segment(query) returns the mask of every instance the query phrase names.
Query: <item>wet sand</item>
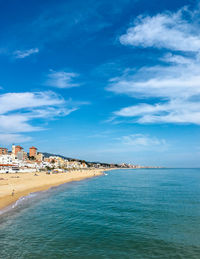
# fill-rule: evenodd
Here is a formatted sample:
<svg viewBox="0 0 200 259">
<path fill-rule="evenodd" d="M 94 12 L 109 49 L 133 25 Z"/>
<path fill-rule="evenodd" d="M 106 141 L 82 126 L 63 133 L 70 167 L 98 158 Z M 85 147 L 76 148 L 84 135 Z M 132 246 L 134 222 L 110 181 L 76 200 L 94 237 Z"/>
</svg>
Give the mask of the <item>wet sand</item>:
<svg viewBox="0 0 200 259">
<path fill-rule="evenodd" d="M 37 176 L 35 176 L 35 173 L 24 173 L 4 174 L 0 174 L 0 210 L 10 205 L 15 202 L 20 198 L 34 192 L 46 190 L 53 186 L 58 186 L 58 185 L 73 181 L 77 181 L 96 176 L 102 175 L 104 170 L 100 169 L 93 169 L 95 170 L 76 171 L 66 173 L 50 174 L 50 175 L 43 172 L 37 173 Z"/>
</svg>

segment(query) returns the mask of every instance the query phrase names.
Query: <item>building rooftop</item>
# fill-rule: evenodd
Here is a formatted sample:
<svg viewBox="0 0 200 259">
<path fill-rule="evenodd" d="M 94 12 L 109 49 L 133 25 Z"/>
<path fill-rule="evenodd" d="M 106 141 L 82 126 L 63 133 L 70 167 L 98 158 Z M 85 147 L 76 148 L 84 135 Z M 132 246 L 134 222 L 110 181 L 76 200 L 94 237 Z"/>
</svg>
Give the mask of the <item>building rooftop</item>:
<svg viewBox="0 0 200 259">
<path fill-rule="evenodd" d="M 37 149 L 37 148 L 33 146 L 28 149 Z"/>
<path fill-rule="evenodd" d="M 16 148 L 20 148 L 23 149 L 21 146 L 17 145 Z"/>
</svg>

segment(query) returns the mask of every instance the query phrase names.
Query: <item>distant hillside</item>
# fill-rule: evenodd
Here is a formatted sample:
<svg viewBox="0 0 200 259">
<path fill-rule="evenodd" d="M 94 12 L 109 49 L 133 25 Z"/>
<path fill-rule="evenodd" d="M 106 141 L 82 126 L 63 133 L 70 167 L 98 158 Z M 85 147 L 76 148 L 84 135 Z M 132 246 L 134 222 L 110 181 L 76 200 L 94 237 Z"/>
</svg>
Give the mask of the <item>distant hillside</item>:
<svg viewBox="0 0 200 259">
<path fill-rule="evenodd" d="M 51 156 L 58 156 L 64 159 L 67 159 L 69 161 L 73 161 L 84 162 L 89 165 L 92 164 L 100 164 L 104 166 L 108 166 L 111 165 L 107 163 L 95 162 L 87 161 L 79 159 L 71 158 L 61 155 L 44 152 L 41 152 L 44 156 L 45 157 L 47 158 Z"/>
<path fill-rule="evenodd" d="M 64 159 L 66 159 L 70 161 L 82 161 L 84 160 L 80 160 L 72 158 L 71 158 L 61 155 L 50 153 L 45 152 L 41 152 L 44 156 L 45 157 L 47 158 L 51 156 L 58 156 Z"/>
</svg>

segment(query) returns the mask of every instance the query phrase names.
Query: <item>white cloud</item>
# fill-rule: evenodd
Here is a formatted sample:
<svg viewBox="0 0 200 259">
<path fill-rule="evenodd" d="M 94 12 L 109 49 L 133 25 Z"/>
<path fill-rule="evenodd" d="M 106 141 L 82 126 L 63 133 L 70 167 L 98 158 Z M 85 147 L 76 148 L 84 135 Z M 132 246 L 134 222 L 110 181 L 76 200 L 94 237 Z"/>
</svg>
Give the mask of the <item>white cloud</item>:
<svg viewBox="0 0 200 259">
<path fill-rule="evenodd" d="M 184 64 L 178 64 L 167 67 L 151 67 L 140 70 L 134 75 L 123 76 L 110 84 L 107 89 L 116 93 L 125 94 L 136 98 L 143 99 L 142 103 L 121 109 L 113 114 L 118 116 L 129 117 L 135 117 L 135 121 L 142 123 L 160 123 L 158 122 L 167 123 L 191 123 L 200 124 L 200 102 L 199 104 L 200 96 L 200 75 L 199 77 L 200 66 L 199 61 L 195 60 L 190 62 L 189 61 Z M 145 99 L 149 100 L 149 98 L 159 98 L 160 100 L 151 104 L 145 103 Z"/>
<path fill-rule="evenodd" d="M 45 85 L 53 87 L 62 88 L 67 88 L 76 87 L 80 85 L 78 84 L 73 82 L 73 79 L 77 78 L 79 76 L 75 73 L 73 73 L 62 71 L 58 71 L 50 70 L 50 73 L 48 74 L 48 78 L 45 83 Z"/>
<path fill-rule="evenodd" d="M 12 93 L 8 93 L 0 95 L 0 108 L 1 106 L 0 115 L 0 140 L 5 135 L 5 141 L 9 142 L 13 139 L 21 139 L 23 135 L 20 133 L 31 132 L 45 129 L 41 124 L 41 118 L 44 121 L 53 119 L 61 116 L 65 116 L 78 109 L 81 103 L 75 103 L 71 100 L 65 101 L 62 97 L 51 91 L 46 92 L 34 92 Z M 30 139 L 26 135 L 25 140 Z M 40 125 L 39 126 L 38 120 L 40 121 Z"/>
<path fill-rule="evenodd" d="M 119 94 L 126 94 L 135 98 L 143 99 L 141 104 L 123 108 L 113 113 L 116 115 L 126 117 L 135 117 L 134 121 L 141 123 L 189 123 L 200 124 L 200 106 L 199 102 L 200 98 L 200 78 L 199 74 L 200 68 L 200 64 L 198 56 L 194 59 L 186 58 L 183 56 L 178 56 L 168 55 L 162 59 L 171 63 L 167 66 L 158 66 L 143 68 L 139 70 L 134 74 L 126 74 L 119 78 L 111 80 L 111 84 L 109 85 L 108 90 Z M 160 98 L 159 102 L 151 104 L 145 103 L 145 100 L 150 98 Z"/>
<path fill-rule="evenodd" d="M 200 65 L 199 61 L 195 60 L 190 60 L 188 59 L 186 64 L 177 64 L 166 66 L 162 66 L 146 67 L 139 70 L 135 74 L 130 73 L 116 79 L 112 79 L 111 83 L 108 88 L 109 90 L 117 93 L 121 93 L 130 95 L 134 97 L 144 97 L 142 98 L 151 97 L 176 98 L 177 97 L 187 98 L 196 95 L 200 94 L 200 77 L 199 73 Z"/>
<path fill-rule="evenodd" d="M 194 60 L 195 59 L 186 57 L 179 55 L 172 55 L 171 53 L 167 53 L 164 57 L 161 58 L 161 61 L 172 63 L 177 64 L 192 64 L 190 63 L 194 62 Z"/>
<path fill-rule="evenodd" d="M 0 114 L 2 114 L 11 111 L 16 111 L 14 110 L 33 108 L 40 107 L 57 106 L 63 104 L 64 104 L 65 100 L 55 93 L 51 91 L 47 91 L 45 92 L 32 92 L 12 93 L 7 93 L 0 95 L 0 105 L 1 109 L 0 110 Z"/>
<path fill-rule="evenodd" d="M 140 18 L 136 25 L 120 38 L 123 45 L 125 43 L 143 47 L 164 47 L 172 50 L 180 50 L 179 55 L 168 53 L 163 56 L 159 61 L 165 62 L 163 64 L 155 66 L 143 67 L 138 70 L 134 69 L 125 70 L 124 74 L 121 77 L 110 79 L 110 83 L 106 90 L 119 94 L 125 94 L 131 97 L 138 99 L 140 103 L 128 107 L 122 108 L 114 112 L 114 116 L 119 116 L 128 118 L 133 118 L 132 122 L 145 123 L 189 123 L 200 124 L 200 73 L 200 57 L 197 51 L 200 49 L 200 44 L 197 46 L 200 41 L 200 31 L 196 26 L 194 19 L 196 13 L 191 13 L 186 9 L 182 9 L 175 14 L 169 13 L 160 14 L 153 17 Z M 183 12 L 187 12 L 193 19 L 190 23 L 183 19 Z M 187 56 L 181 51 L 188 51 Z"/>
<path fill-rule="evenodd" d="M 129 28 L 126 33 L 120 37 L 121 44 L 127 45 L 147 47 L 163 48 L 167 48 L 172 50 L 189 51 L 200 51 L 200 32 L 199 25 L 194 23 L 192 20 L 194 19 L 194 11 L 193 13 L 187 10 L 187 8 L 182 8 L 176 13 L 166 12 L 152 17 L 148 16 L 139 16 L 135 21 L 132 27 Z M 188 16 L 186 21 L 185 16 Z"/>
<path fill-rule="evenodd" d="M 139 154 L 136 152 L 142 152 L 148 151 L 160 152 L 158 153 L 165 151 L 171 146 L 167 143 L 165 139 L 161 139 L 154 136 L 149 136 L 151 135 L 138 133 L 136 134 L 131 134 L 117 137 L 113 139 L 111 137 L 106 143 L 106 147 L 104 144 L 104 147 L 103 152 L 116 154 L 117 153 L 123 154 L 124 153 L 128 153 L 133 155 L 132 159 L 134 159 L 134 156 Z"/>
<path fill-rule="evenodd" d="M 22 143 L 27 142 L 32 140 L 32 138 L 31 137 L 25 136 L 21 134 L 12 134 L 14 133 L 10 134 L 12 133 L 6 134 L 0 133 L 0 143 L 4 145 L 7 145 L 13 143 Z"/>
<path fill-rule="evenodd" d="M 137 147 L 135 146 L 143 147 L 161 146 L 160 145 L 162 146 L 166 144 L 166 141 L 162 139 L 162 140 L 157 139 L 159 138 L 154 137 L 150 137 L 146 135 L 142 134 L 133 134 L 126 136 L 122 136 L 120 139 L 121 143 L 124 145 L 132 146 Z"/>
<path fill-rule="evenodd" d="M 11 133 L 26 132 L 30 132 L 40 130 L 42 129 L 39 127 L 34 126 L 30 125 L 30 121 L 31 119 L 30 114 L 19 114 L 21 113 L 17 114 L 0 115 L 0 132 L 4 133 L 6 132 Z"/>
<path fill-rule="evenodd" d="M 14 57 L 18 59 L 22 59 L 29 56 L 33 54 L 35 54 L 39 52 L 39 49 L 37 48 L 31 48 L 33 49 L 23 50 L 18 50 L 13 53 Z"/>
<path fill-rule="evenodd" d="M 186 102 L 178 100 L 172 100 L 172 101 L 159 104 L 149 105 L 151 104 L 141 104 L 123 108 L 115 113 L 115 115 L 119 116 L 128 117 L 135 117 L 135 122 L 144 123 L 188 123 L 199 124 L 200 126 L 200 103 L 198 102 Z"/>
</svg>

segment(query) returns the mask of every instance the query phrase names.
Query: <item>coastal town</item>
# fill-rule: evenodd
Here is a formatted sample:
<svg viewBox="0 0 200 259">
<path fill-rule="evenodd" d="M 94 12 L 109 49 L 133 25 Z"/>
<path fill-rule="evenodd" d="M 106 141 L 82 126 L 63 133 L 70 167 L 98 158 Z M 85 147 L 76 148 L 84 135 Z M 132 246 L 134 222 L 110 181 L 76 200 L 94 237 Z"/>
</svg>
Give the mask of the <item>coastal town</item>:
<svg viewBox="0 0 200 259">
<path fill-rule="evenodd" d="M 94 162 L 89 162 L 82 160 L 67 158 L 62 156 L 39 152 L 37 148 L 32 145 L 29 149 L 27 153 L 22 146 L 13 144 L 11 151 L 4 147 L 0 147 L 0 173 L 6 173 L 31 172 L 33 173 L 45 171 L 50 171 L 55 173 L 58 172 L 63 172 L 80 169 L 80 170 L 96 168 L 102 169 L 117 168 L 144 168 L 141 166 L 123 163 L 121 164 L 113 164 Z"/>
</svg>

